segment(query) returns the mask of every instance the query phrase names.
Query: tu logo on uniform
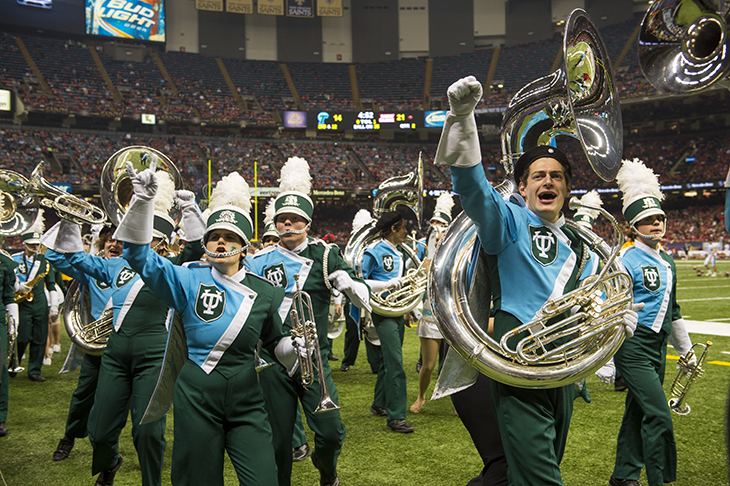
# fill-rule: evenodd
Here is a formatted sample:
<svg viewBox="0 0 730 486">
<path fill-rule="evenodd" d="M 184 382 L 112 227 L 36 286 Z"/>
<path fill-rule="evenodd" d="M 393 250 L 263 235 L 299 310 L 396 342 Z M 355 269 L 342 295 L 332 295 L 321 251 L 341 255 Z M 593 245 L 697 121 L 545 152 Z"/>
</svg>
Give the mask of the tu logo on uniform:
<svg viewBox="0 0 730 486">
<path fill-rule="evenodd" d="M 557 238 L 550 230 L 545 227 L 535 227 L 531 226 L 529 227 L 531 239 L 531 251 L 533 258 L 541 264 L 545 266 L 552 264 L 557 259 L 558 249 Z"/>
<path fill-rule="evenodd" d="M 220 289 L 213 285 L 200 284 L 196 299 L 195 312 L 197 317 L 201 320 L 207 323 L 218 319 L 222 314 L 225 307 L 226 297 L 225 291 Z"/>
</svg>

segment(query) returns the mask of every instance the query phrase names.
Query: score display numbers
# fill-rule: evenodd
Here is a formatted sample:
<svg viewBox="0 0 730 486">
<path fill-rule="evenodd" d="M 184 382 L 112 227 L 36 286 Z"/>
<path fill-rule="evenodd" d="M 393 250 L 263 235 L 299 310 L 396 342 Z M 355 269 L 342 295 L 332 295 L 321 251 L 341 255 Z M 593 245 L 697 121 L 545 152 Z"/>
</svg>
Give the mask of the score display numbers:
<svg viewBox="0 0 730 486">
<path fill-rule="evenodd" d="M 391 112 L 363 111 L 351 112 L 323 111 L 311 111 L 307 113 L 307 128 L 314 128 L 318 131 L 330 131 L 341 132 L 345 131 L 362 132 L 371 132 L 383 130 L 413 130 L 422 127 L 423 112 Z"/>
</svg>

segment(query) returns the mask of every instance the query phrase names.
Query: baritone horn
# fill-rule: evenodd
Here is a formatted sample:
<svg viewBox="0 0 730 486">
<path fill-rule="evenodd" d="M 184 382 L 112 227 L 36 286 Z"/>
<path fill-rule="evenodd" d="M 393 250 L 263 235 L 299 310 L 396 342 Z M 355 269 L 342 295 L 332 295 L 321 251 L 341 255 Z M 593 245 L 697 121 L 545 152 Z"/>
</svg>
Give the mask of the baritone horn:
<svg viewBox="0 0 730 486">
<path fill-rule="evenodd" d="M 179 171 L 171 159 L 161 152 L 153 148 L 145 146 L 128 146 L 114 153 L 107 161 L 102 169 L 100 194 L 104 209 L 113 225 L 118 226 L 127 211 L 133 195 L 133 186 L 126 168 L 127 162 L 131 163 L 136 172 L 140 172 L 150 167 L 151 163 L 156 160 L 157 171 L 163 171 L 169 174 L 174 184 L 176 190 L 184 188 L 183 180 Z"/>
<path fill-rule="evenodd" d="M 695 343 L 692 347 L 689 352 L 680 358 L 678 364 L 678 373 L 671 386 L 670 397 L 668 404 L 671 411 L 679 415 L 688 415 L 691 411 L 690 405 L 685 401 L 690 388 L 693 383 L 704 374 L 703 364 L 706 359 L 709 349 L 713 344 L 710 340 L 705 343 Z M 692 367 L 688 364 L 692 357 L 697 355 L 695 348 L 701 349 L 701 353 L 697 358 L 696 366 Z"/>
<path fill-rule="evenodd" d="M 27 194 L 28 179 L 20 173 L 5 169 L 0 169 L 0 236 L 10 236 L 24 233 L 33 226 L 39 214 L 39 202 Z"/>
<path fill-rule="evenodd" d="M 320 390 L 320 401 L 313 413 L 322 413 L 336 410 L 340 408 L 332 399 L 328 390 L 324 374 L 323 363 L 319 344 L 316 323 L 311 298 L 308 293 L 301 290 L 299 283 L 299 275 L 294 275 L 296 289 L 292 299 L 292 306 L 290 311 L 291 327 L 291 336 L 296 337 L 301 337 L 304 341 L 305 355 L 298 354 L 301 384 L 306 387 L 312 384 L 314 380 L 314 374 L 316 371 Z"/>
<path fill-rule="evenodd" d="M 64 324 L 67 332 L 72 341 L 77 345 L 87 354 L 95 356 L 101 355 L 106 347 L 108 340 L 113 328 L 113 311 L 110 307 L 103 311 L 98 319 L 94 320 L 91 316 L 88 293 L 84 291 L 78 280 L 74 280 L 69 286 L 62 310 Z"/>
<path fill-rule="evenodd" d="M 717 2 L 709 0 L 656 0 L 650 6 L 642 21 L 638 42 L 638 55 L 640 68 L 645 78 L 659 91 L 678 93 L 693 93 L 715 86 L 730 88 L 728 77 L 730 70 L 730 37 L 728 33 L 728 24 L 730 13 L 726 2 Z"/>
<path fill-rule="evenodd" d="M 596 275 L 585 279 L 577 289 L 545 303 L 532 320 L 519 326 L 498 341 L 488 335 L 484 325 L 495 289 L 483 264 L 472 264 L 476 253 L 477 231 L 473 222 L 462 212 L 448 229 L 433 259 L 430 270 L 429 295 L 441 332 L 454 350 L 475 369 L 495 380 L 513 386 L 527 388 L 551 388 L 569 385 L 591 374 L 606 362 L 620 347 L 624 340 L 623 315 L 632 301 L 631 281 L 616 258 L 624 237 L 620 225 L 603 208 L 593 207 L 611 222 L 616 240 L 612 247 L 594 233 L 569 220 L 565 222 L 601 260 L 602 270 Z M 622 126 L 619 102 L 610 69 L 611 64 L 597 30 L 583 10 L 577 9 L 569 17 L 563 38 L 563 67 L 553 73 L 531 82 L 516 93 L 509 104 L 502 123 L 502 148 L 506 179 L 495 188 L 506 200 L 514 191 L 513 162 L 524 152 L 537 145 L 552 145 L 558 137 L 565 136 L 577 139 L 588 162 L 598 176 L 605 180 L 614 179 L 621 163 L 622 143 Z M 469 307 L 472 294 L 478 295 L 479 308 Z M 587 262 L 584 256 L 578 268 L 585 268 Z M 574 210 L 580 204 L 573 200 L 571 206 Z"/>
</svg>

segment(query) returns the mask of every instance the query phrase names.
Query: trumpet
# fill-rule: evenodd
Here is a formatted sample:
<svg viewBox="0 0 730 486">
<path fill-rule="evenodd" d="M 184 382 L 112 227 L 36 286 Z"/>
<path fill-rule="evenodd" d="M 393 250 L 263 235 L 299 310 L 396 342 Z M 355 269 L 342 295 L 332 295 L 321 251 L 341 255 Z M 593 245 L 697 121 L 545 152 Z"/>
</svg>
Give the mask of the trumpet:
<svg viewBox="0 0 730 486">
<path fill-rule="evenodd" d="M 320 401 L 313 413 L 321 413 L 337 410 L 341 408 L 332 400 L 326 385 L 322 360 L 311 298 L 308 293 L 301 290 L 299 284 L 299 275 L 294 275 L 296 289 L 292 301 L 292 308 L 290 312 L 291 324 L 291 336 L 304 338 L 305 355 L 298 354 L 301 382 L 304 387 L 311 385 L 314 379 L 314 373 L 316 369 L 320 390 Z"/>
<path fill-rule="evenodd" d="M 671 411 L 679 415 L 688 415 L 691 411 L 690 405 L 686 403 L 686 398 L 691 386 L 697 378 L 701 377 L 704 373 L 702 366 L 706 358 L 709 349 L 712 345 L 711 340 L 704 343 L 697 343 L 693 345 L 689 352 L 680 358 L 678 363 L 679 369 L 678 373 L 671 386 L 670 397 L 668 403 Z M 702 352 L 698 358 L 695 367 L 689 367 L 689 362 L 693 356 L 696 356 L 695 347 L 701 348 Z"/>
</svg>

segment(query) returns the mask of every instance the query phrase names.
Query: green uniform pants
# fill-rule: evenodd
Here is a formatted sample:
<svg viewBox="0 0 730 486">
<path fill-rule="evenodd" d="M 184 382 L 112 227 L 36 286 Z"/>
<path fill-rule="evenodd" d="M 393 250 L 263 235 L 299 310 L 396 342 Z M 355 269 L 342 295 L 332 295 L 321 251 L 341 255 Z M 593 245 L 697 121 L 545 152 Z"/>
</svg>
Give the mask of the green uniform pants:
<svg viewBox="0 0 730 486">
<path fill-rule="evenodd" d="M 93 356 L 85 354 L 84 355 L 76 388 L 71 397 L 64 436 L 70 438 L 82 438 L 88 436 L 88 418 L 93 405 L 99 375 L 99 371 L 101 363 L 101 356 Z"/>
<path fill-rule="evenodd" d="M 296 415 L 293 433 L 292 442 L 292 449 L 297 448 L 307 443 L 306 433 L 303 426 L 301 410 L 299 406 L 297 405 Z"/>
<path fill-rule="evenodd" d="M 662 387 L 665 371 L 667 332 L 656 333 L 645 327 L 639 325 L 633 338 L 626 340 L 614 358 L 617 369 L 621 372 L 628 387 L 622 424 L 618 435 L 616 460 L 613 476 L 618 479 L 639 479 L 642 467 L 645 467 L 649 486 L 657 486 L 676 480 L 676 447 L 670 410 Z"/>
<path fill-rule="evenodd" d="M 402 347 L 404 338 L 404 323 L 402 318 L 381 317 L 373 314 L 373 321 L 376 328 L 381 345 L 367 348 L 372 355 L 372 361 L 376 368 L 377 376 L 374 392 L 373 406 L 385 408 L 388 420 L 405 420 L 407 401 L 406 377 L 403 365 Z"/>
<path fill-rule="evenodd" d="M 542 390 L 517 388 L 490 380 L 492 394 L 500 435 L 508 466 L 509 486 L 550 486 L 563 484 L 560 472 L 560 464 L 565 448 L 572 412 L 574 396 L 574 385 L 558 388 Z"/>
<path fill-rule="evenodd" d="M 119 436 L 126 423 L 128 412 L 131 412 L 133 440 L 141 468 L 143 486 L 161 485 L 161 474 L 165 443 L 165 418 L 152 423 L 143 425 L 139 424 L 151 396 L 159 374 L 165 347 L 166 335 L 161 333 L 129 336 L 113 333 L 109 340 L 107 348 L 102 357 L 94 403 L 88 421 L 88 433 L 93 446 L 92 475 L 114 467 L 119 458 L 118 445 Z"/>
<path fill-rule="evenodd" d="M 40 375 L 43 361 L 48 333 L 48 308 L 44 299 L 42 302 L 24 303 L 19 306 L 20 322 L 18 328 L 18 362 L 21 362 L 27 348 L 30 343 L 28 362 L 28 376 Z"/>
<path fill-rule="evenodd" d="M 345 428 L 338 410 L 315 414 L 314 411 L 321 401 L 319 381 L 316 373 L 312 384 L 305 388 L 301 385 L 299 371 L 293 377 L 289 377 L 281 365 L 276 364 L 258 375 L 265 397 L 274 439 L 277 465 L 279 470 L 279 486 L 291 485 L 292 451 L 292 438 L 298 400 L 300 401 L 308 424 L 314 435 L 314 451 L 312 455 L 312 461 L 319 471 L 321 481 L 330 481 L 337 477 L 337 462 L 345 437 Z M 321 353 L 326 386 L 332 400 L 339 405 L 339 397 L 327 359 L 327 350 Z M 273 358 L 266 357 L 266 360 L 272 362 Z"/>
<path fill-rule="evenodd" d="M 265 403 L 252 366 L 241 366 L 241 372 L 228 377 L 215 370 L 208 374 L 189 359 L 184 365 L 176 384 L 174 395 L 174 444 L 172 458 L 172 484 L 176 486 L 194 485 L 223 486 L 224 455 L 226 451 L 237 473 L 239 484 L 249 486 L 277 486 L 277 470 L 272 443 L 272 433 L 267 418 Z M 287 448 L 291 462 L 291 436 Z"/>
<path fill-rule="evenodd" d="M 9 379 L 8 368 L 9 351 L 8 346 L 9 342 L 8 337 L 8 330 L 4 310 L 0 316 L 0 422 L 6 422 L 8 410 L 8 383 Z"/>
<path fill-rule="evenodd" d="M 342 365 L 354 366 L 357 358 L 360 342 L 358 331 L 358 325 L 352 318 L 349 311 L 350 307 L 350 303 L 344 308 L 345 315 L 346 327 L 344 341 L 344 347 Z"/>
</svg>

